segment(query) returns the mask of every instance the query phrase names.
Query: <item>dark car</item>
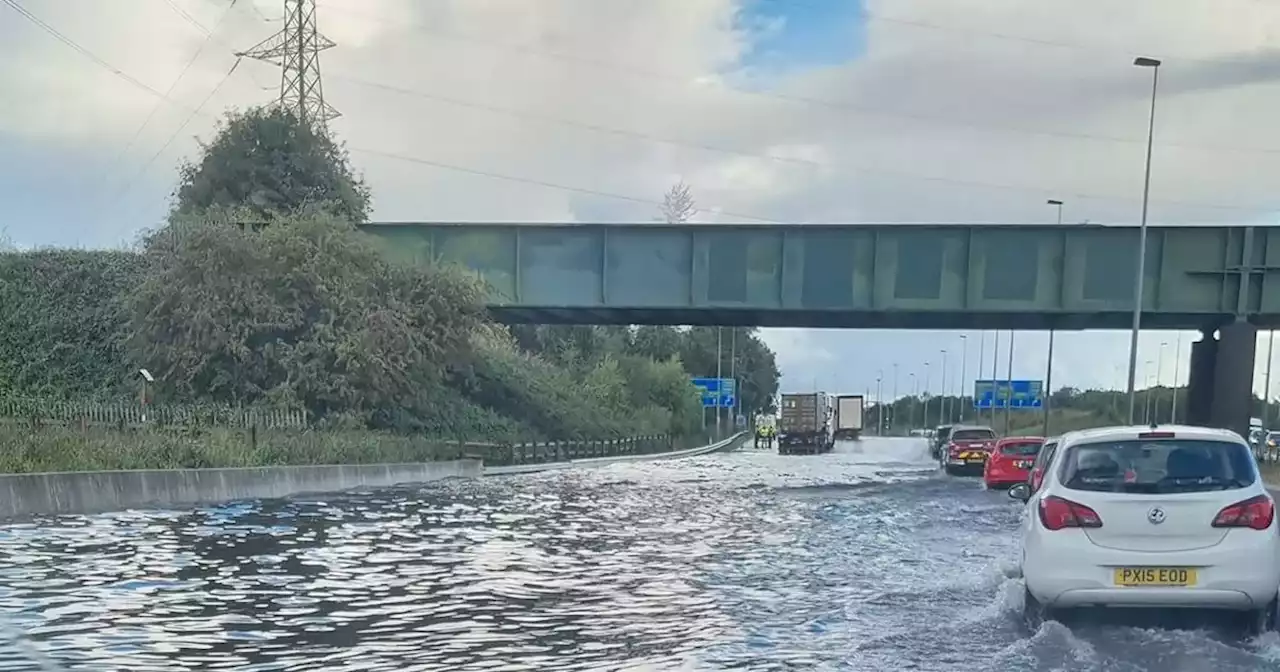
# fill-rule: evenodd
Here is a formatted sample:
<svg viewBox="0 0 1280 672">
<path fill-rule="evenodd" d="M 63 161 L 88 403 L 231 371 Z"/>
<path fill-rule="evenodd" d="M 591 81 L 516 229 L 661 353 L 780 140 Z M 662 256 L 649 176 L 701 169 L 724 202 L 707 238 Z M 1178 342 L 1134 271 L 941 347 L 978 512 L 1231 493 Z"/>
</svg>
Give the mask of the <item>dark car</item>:
<svg viewBox="0 0 1280 672">
<path fill-rule="evenodd" d="M 931 445 L 931 455 L 934 460 L 939 459 L 942 453 L 944 447 L 948 445 L 950 432 L 955 425 L 940 425 L 934 431 L 933 441 Z"/>
</svg>

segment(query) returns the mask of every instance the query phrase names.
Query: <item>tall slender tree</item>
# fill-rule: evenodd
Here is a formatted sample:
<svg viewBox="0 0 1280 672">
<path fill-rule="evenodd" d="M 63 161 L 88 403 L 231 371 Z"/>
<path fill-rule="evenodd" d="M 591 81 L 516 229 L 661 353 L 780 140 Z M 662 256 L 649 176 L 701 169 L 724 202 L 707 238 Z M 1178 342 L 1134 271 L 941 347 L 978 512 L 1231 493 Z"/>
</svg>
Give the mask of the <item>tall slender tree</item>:
<svg viewBox="0 0 1280 672">
<path fill-rule="evenodd" d="M 665 194 L 661 211 L 664 221 L 668 223 L 687 223 L 697 211 L 696 205 L 691 193 L 689 185 L 681 181 L 676 184 Z"/>
</svg>

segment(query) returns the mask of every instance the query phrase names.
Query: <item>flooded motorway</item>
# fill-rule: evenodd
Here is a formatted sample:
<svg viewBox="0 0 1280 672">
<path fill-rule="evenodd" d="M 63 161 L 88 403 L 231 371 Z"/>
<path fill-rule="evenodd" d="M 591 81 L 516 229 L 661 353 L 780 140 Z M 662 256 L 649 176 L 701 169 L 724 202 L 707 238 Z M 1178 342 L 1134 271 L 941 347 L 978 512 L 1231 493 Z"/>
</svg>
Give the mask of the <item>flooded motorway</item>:
<svg viewBox="0 0 1280 672">
<path fill-rule="evenodd" d="M 753 450 L 681 460 L 435 484 L 424 487 L 303 500 L 254 502 L 182 512 L 145 512 L 51 519 L 0 527 L 0 608 L 8 625 L 61 669 L 128 670 L 504 671 L 509 670 L 927 670 L 1179 672 L 1280 670 L 1280 636 L 1241 642 L 1221 633 L 1050 622 L 1032 633 L 1020 622 L 1022 587 L 1016 571 L 1018 505 L 1003 493 L 984 491 L 975 479 L 940 477 L 920 440 L 869 439 L 821 456 L 784 456 Z M 0 650 L 0 670 L 41 670 L 32 652 L 10 643 Z"/>
</svg>

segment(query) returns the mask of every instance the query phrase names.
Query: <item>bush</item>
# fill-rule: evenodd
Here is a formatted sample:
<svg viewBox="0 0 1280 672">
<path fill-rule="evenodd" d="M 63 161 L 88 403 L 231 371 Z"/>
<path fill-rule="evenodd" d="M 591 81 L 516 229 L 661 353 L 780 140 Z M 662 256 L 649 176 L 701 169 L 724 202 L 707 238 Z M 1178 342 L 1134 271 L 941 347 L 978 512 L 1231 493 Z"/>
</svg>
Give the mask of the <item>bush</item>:
<svg viewBox="0 0 1280 672">
<path fill-rule="evenodd" d="M 122 297 L 142 280 L 144 268 L 140 255 L 123 251 L 43 250 L 0 254 L 0 395 L 17 393 L 52 398 L 117 397 L 128 388 L 133 373 L 125 347 L 128 315 Z"/>
<path fill-rule="evenodd" d="M 335 414 L 354 413 L 373 426 L 415 428 L 430 420 L 453 395 L 446 385 L 446 369 L 470 358 L 471 338 L 483 319 L 480 288 L 470 279 L 445 267 L 413 268 L 388 264 L 362 234 L 340 220 L 321 214 L 290 218 L 257 233 L 206 221 L 181 221 L 150 237 L 146 251 L 146 277 L 130 295 L 130 352 L 136 364 L 150 369 L 163 383 L 156 387 L 179 401 L 205 400 L 231 405 L 270 403 L 302 406 L 319 420 Z"/>
</svg>

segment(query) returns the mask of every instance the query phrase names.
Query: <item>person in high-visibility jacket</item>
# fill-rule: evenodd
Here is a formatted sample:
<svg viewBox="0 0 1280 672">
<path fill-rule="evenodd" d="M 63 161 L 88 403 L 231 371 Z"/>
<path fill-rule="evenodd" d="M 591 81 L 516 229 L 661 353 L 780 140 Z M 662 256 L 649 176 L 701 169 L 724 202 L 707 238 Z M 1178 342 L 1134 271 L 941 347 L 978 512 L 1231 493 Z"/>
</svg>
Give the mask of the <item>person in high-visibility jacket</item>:
<svg viewBox="0 0 1280 672">
<path fill-rule="evenodd" d="M 755 434 L 755 444 L 758 449 L 762 443 L 767 447 L 771 447 L 776 432 L 776 428 L 773 422 L 768 422 L 772 418 L 767 419 L 763 416 L 758 416 L 756 421 Z"/>
</svg>

